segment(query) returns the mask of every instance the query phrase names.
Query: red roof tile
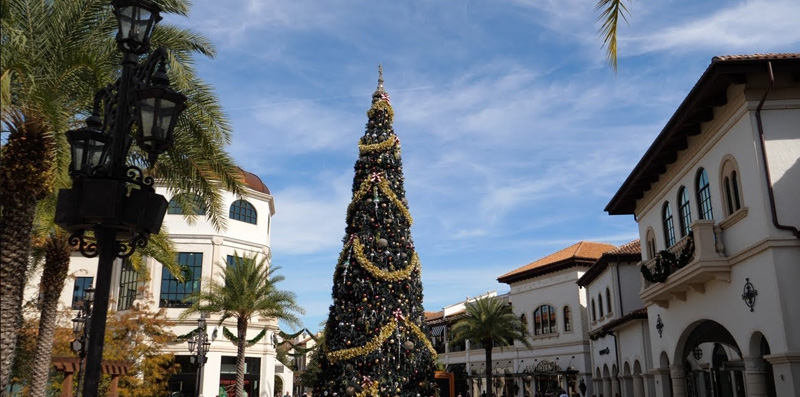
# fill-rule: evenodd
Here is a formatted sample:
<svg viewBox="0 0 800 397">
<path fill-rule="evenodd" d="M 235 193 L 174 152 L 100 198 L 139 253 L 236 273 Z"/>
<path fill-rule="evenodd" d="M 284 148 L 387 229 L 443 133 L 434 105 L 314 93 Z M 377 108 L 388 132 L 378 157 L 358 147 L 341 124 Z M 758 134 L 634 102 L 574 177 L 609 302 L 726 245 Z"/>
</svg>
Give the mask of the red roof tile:
<svg viewBox="0 0 800 397">
<path fill-rule="evenodd" d="M 245 184 L 252 189 L 262 193 L 271 194 L 268 188 L 256 174 L 249 172 L 239 168 L 241 175 Z"/>
<path fill-rule="evenodd" d="M 619 262 L 624 261 L 632 261 L 637 262 L 641 260 L 641 249 L 640 240 L 636 239 L 619 247 L 604 253 L 602 255 L 577 282 L 578 286 L 585 287 L 605 271 L 610 261 L 614 260 Z"/>
<path fill-rule="evenodd" d="M 572 260 L 587 260 L 596 261 L 603 253 L 616 248 L 614 245 L 603 243 L 582 241 L 528 264 L 498 277 L 498 281 L 503 282 L 515 281 L 518 277 L 535 269 L 542 268 L 547 266 Z"/>
</svg>

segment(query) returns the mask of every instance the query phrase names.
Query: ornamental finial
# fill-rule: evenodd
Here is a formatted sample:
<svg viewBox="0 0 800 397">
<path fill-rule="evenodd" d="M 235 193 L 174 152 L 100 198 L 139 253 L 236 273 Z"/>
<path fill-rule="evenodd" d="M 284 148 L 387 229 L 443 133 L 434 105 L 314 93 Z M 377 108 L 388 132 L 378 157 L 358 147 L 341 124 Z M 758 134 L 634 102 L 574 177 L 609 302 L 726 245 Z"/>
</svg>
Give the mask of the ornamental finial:
<svg viewBox="0 0 800 397">
<path fill-rule="evenodd" d="M 383 79 L 383 73 L 382 64 L 379 64 L 378 71 L 379 71 L 378 86 L 376 90 L 377 91 L 382 92 L 386 90 L 384 90 Z"/>
</svg>

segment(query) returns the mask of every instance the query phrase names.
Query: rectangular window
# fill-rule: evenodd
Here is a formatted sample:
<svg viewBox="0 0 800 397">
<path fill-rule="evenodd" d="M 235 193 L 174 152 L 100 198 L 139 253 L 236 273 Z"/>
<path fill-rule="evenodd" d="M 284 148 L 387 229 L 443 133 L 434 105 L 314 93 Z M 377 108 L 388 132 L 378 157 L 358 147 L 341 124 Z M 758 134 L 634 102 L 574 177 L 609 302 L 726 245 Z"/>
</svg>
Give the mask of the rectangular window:
<svg viewBox="0 0 800 397">
<path fill-rule="evenodd" d="M 72 301 L 72 309 L 77 310 L 81 308 L 83 304 L 83 300 L 85 289 L 91 287 L 93 281 L 93 277 L 75 277 L 74 287 Z"/>
<path fill-rule="evenodd" d="M 186 281 L 181 283 L 171 274 L 167 268 L 162 268 L 162 277 L 160 299 L 160 307 L 189 307 L 190 303 L 183 301 L 192 293 L 200 290 L 200 283 L 202 272 L 203 253 L 178 253 L 178 262 L 182 269 Z"/>
<path fill-rule="evenodd" d="M 117 310 L 121 311 L 129 309 L 132 305 L 136 297 L 138 286 L 138 274 L 131 264 L 130 260 L 125 259 L 122 264 L 120 280 L 118 305 Z"/>
</svg>

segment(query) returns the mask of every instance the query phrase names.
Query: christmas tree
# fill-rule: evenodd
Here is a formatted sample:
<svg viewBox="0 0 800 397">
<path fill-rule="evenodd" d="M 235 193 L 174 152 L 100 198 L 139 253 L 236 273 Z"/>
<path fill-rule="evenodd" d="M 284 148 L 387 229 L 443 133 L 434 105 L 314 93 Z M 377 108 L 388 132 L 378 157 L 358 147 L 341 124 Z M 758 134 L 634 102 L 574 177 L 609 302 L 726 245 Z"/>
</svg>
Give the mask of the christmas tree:
<svg viewBox="0 0 800 397">
<path fill-rule="evenodd" d="M 325 329 L 325 340 L 320 361 L 321 375 L 316 392 L 320 395 L 335 393 L 339 396 L 433 396 L 437 394 L 434 379 L 435 351 L 425 333 L 422 285 L 420 275 L 420 264 L 410 232 L 412 219 L 405 196 L 399 139 L 391 128 L 394 114 L 388 95 L 383 86 L 382 70 L 379 66 L 378 87 L 373 94 L 366 132 L 359 142 L 359 157 L 355 164 L 352 201 L 347 209 L 345 238 L 334 274 L 332 295 L 333 299 Z"/>
</svg>

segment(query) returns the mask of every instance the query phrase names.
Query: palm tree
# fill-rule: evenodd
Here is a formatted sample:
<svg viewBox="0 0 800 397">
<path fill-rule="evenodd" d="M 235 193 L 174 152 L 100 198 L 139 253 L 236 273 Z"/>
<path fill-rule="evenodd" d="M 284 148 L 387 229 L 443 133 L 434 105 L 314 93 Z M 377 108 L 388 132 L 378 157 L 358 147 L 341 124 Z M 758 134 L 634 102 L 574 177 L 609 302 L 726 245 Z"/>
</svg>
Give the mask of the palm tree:
<svg viewBox="0 0 800 397">
<path fill-rule="evenodd" d="M 296 304 L 294 293 L 277 289 L 276 284 L 285 278 L 277 274 L 278 266 L 269 266 L 267 257 L 258 259 L 256 255 L 241 257 L 236 253 L 233 263 L 229 266 L 217 265 L 222 274 L 222 279 L 212 278 L 204 282 L 206 287 L 187 298 L 193 305 L 182 313 L 181 318 L 185 318 L 194 313 L 221 313 L 220 323 L 232 317 L 237 320 L 237 355 L 236 396 L 240 397 L 244 396 L 244 371 L 246 342 L 246 334 L 250 320 L 255 315 L 282 320 L 292 325 L 300 323 L 295 313 L 304 314 L 304 310 Z"/>
<path fill-rule="evenodd" d="M 49 154 L 50 138 L 43 133 L 47 128 L 39 119 L 24 119 L 17 113 L 13 113 L 8 127 L 10 131 L 8 142 L 2 149 L 2 163 L 0 163 L 0 206 L 2 210 L 0 217 L 0 276 L 0 353 L 0 390 L 5 390 L 13 359 L 13 355 L 16 345 L 16 333 L 22 321 L 21 311 L 24 283 L 29 258 L 31 254 L 31 232 L 36 209 L 36 201 L 43 196 L 50 177 L 51 161 Z"/>
<path fill-rule="evenodd" d="M 456 322 L 451 330 L 454 342 L 459 342 L 467 340 L 480 341 L 485 351 L 485 360 L 486 374 L 485 383 L 487 388 L 491 388 L 492 366 L 492 350 L 495 343 L 500 346 L 512 345 L 516 341 L 520 341 L 527 347 L 532 347 L 528 339 L 530 335 L 527 328 L 513 312 L 511 305 L 496 297 L 484 297 L 466 305 L 466 316 Z"/>
<path fill-rule="evenodd" d="M 617 32 L 620 18 L 627 23 L 626 13 L 629 13 L 624 3 L 625 0 L 598 0 L 595 11 L 599 11 L 598 21 L 602 21 L 602 25 L 599 29 L 599 33 L 603 40 L 603 44 L 606 48 L 607 58 L 610 64 L 615 71 L 617 70 Z"/>
<path fill-rule="evenodd" d="M 44 236 L 61 236 L 62 241 L 49 241 L 49 247 L 61 247 L 66 251 L 50 257 L 59 258 L 70 252 L 63 235 L 54 232 L 52 221 L 56 190 L 70 185 L 66 170 L 70 160 L 64 132 L 76 126 L 78 119 L 89 112 L 95 91 L 114 80 L 117 75 L 120 56 L 114 40 L 116 22 L 106 0 L 1 0 L 0 5 L 2 57 L 0 61 L 0 91 L 3 122 L 12 132 L 2 150 L 0 189 L 2 212 L 0 216 L 0 243 L 3 247 L 2 254 L 0 336 L 0 389 L 5 388 L 15 345 L 15 326 L 21 319 L 22 290 L 25 284 L 36 212 L 43 221 L 37 230 Z M 165 46 L 169 51 L 170 78 L 175 88 L 188 96 L 187 108 L 179 120 L 174 147 L 161 160 L 154 171 L 172 193 L 191 192 L 198 196 L 209 220 L 218 228 L 225 228 L 221 189 L 242 195 L 241 175 L 223 147 L 230 142 L 230 128 L 211 89 L 194 75 L 191 58 L 195 53 L 213 57 L 214 51 L 208 40 L 186 29 L 161 24 L 156 26 L 152 39 L 154 46 Z M 43 280 L 57 280 L 43 292 L 43 311 L 54 310 L 64 281 L 57 282 L 63 264 L 45 260 Z M 169 268 L 177 268 L 169 241 L 153 238 L 148 252 Z M 41 332 L 36 363 L 45 375 L 49 366 L 52 337 L 50 332 Z M 164 11 L 186 15 L 190 6 L 187 0 L 160 1 Z M 43 312 L 40 327 L 53 328 L 55 316 Z M 32 395 L 42 395 L 43 384 L 33 388 Z M 47 376 L 33 378 L 39 382 Z"/>
</svg>

